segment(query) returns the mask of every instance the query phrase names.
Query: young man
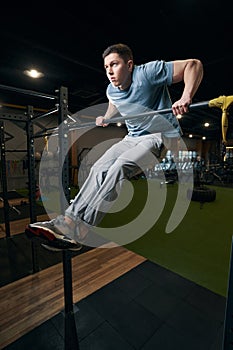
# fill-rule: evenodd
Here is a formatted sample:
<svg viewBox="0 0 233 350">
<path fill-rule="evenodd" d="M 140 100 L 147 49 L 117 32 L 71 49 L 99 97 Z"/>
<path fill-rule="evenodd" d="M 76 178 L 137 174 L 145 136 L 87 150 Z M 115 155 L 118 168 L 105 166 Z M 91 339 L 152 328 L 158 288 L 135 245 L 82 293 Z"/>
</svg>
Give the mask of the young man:
<svg viewBox="0 0 233 350">
<path fill-rule="evenodd" d="M 146 164 L 148 154 L 153 152 L 158 158 L 165 138 L 178 138 L 182 135 L 176 116 L 188 112 L 188 108 L 199 86 L 203 76 L 203 66 L 199 59 L 176 60 L 169 62 L 158 60 L 139 65 L 134 64 L 132 51 L 127 45 L 119 43 L 108 47 L 103 54 L 104 66 L 110 83 L 106 91 L 109 102 L 106 115 L 96 117 L 96 125 L 106 127 L 109 119 L 117 113 L 119 113 L 126 118 L 125 122 L 128 133 L 122 140 L 115 144 L 102 155 L 92 167 L 88 177 L 70 206 L 66 210 L 64 216 L 60 215 L 51 221 L 34 223 L 27 226 L 25 231 L 28 237 L 36 237 L 49 248 L 78 250 L 82 247 L 80 243 L 88 229 L 99 224 L 111 203 L 116 197 L 116 185 L 120 189 L 125 179 L 129 179 L 136 175 Z M 183 81 L 184 85 L 183 92 L 179 100 L 172 104 L 168 90 L 168 86 Z M 172 108 L 173 113 L 169 113 L 162 116 L 145 116 L 148 111 L 156 110 Z M 134 119 L 127 119 L 127 115 L 135 115 L 144 114 Z"/>
</svg>

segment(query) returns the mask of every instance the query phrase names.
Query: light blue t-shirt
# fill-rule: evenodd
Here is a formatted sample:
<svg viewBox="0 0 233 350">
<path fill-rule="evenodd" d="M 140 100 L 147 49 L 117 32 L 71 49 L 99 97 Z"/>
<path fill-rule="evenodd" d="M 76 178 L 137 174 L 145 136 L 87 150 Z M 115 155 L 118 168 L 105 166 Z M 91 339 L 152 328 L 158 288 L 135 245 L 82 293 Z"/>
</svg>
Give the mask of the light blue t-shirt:
<svg viewBox="0 0 233 350">
<path fill-rule="evenodd" d="M 121 90 L 111 84 L 108 85 L 106 93 L 109 100 L 118 110 L 122 116 L 133 115 L 164 109 L 171 108 L 172 104 L 168 90 L 168 86 L 172 84 L 173 67 L 173 63 L 157 60 L 139 65 L 135 65 L 132 75 L 132 82 L 129 88 L 125 90 Z M 167 114 L 145 116 L 137 118 L 125 120 L 126 127 L 130 136 L 139 136 L 148 134 L 161 132 L 165 137 L 175 137 L 179 136 L 181 132 L 179 124 L 173 113 L 165 113 Z"/>
</svg>

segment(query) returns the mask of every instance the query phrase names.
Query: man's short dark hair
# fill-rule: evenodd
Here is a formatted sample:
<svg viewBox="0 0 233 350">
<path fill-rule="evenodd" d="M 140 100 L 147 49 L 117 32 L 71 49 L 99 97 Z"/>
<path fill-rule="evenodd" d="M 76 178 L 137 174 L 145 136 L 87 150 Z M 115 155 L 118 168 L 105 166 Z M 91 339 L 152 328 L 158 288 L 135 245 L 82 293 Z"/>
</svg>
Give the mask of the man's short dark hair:
<svg viewBox="0 0 233 350">
<path fill-rule="evenodd" d="M 132 51 L 129 46 L 126 45 L 121 43 L 117 43 L 119 44 L 114 44 L 108 47 L 105 50 L 102 55 L 103 59 L 107 56 L 112 53 L 116 53 L 126 62 L 129 60 L 133 60 L 133 56 Z"/>
</svg>

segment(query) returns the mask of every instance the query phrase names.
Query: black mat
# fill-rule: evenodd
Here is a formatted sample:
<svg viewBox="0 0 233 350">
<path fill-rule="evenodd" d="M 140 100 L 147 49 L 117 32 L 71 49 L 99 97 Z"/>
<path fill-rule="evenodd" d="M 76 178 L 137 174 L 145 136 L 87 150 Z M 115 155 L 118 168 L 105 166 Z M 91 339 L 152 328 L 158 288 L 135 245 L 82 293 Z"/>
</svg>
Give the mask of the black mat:
<svg viewBox="0 0 233 350">
<path fill-rule="evenodd" d="M 220 350 L 222 344 L 225 302 L 225 298 L 209 291 L 150 261 L 146 261 L 109 284 L 77 303 L 75 309 L 75 318 L 80 350 L 207 350 Z M 9 350 L 42 350 L 60 350 L 64 349 L 64 311 L 55 316 L 5 348 Z M 70 347 L 70 349 L 77 349 L 77 347 Z"/>
</svg>

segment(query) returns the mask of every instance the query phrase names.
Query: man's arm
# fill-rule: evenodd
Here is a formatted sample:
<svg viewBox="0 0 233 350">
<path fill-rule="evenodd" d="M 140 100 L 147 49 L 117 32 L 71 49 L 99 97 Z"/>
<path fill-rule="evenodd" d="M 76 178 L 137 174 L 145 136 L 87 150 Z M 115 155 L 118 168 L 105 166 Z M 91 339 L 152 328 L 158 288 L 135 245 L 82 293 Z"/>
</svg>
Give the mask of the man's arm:
<svg viewBox="0 0 233 350">
<path fill-rule="evenodd" d="M 116 107 L 110 102 L 109 101 L 107 110 L 104 116 L 100 116 L 96 118 L 96 125 L 98 126 L 102 126 L 104 127 L 108 125 L 108 124 L 103 122 L 107 119 L 113 118 L 112 117 L 118 113 L 118 111 Z"/>
<path fill-rule="evenodd" d="M 188 106 L 192 103 L 192 99 L 196 92 L 202 80 L 203 76 L 203 66 L 200 60 L 196 59 L 189 59 L 185 60 L 178 60 L 173 62 L 173 83 L 177 83 L 183 81 L 184 83 L 184 87 L 183 92 L 181 98 L 172 105 L 173 112 L 175 115 L 182 114 L 188 112 Z"/>
</svg>

